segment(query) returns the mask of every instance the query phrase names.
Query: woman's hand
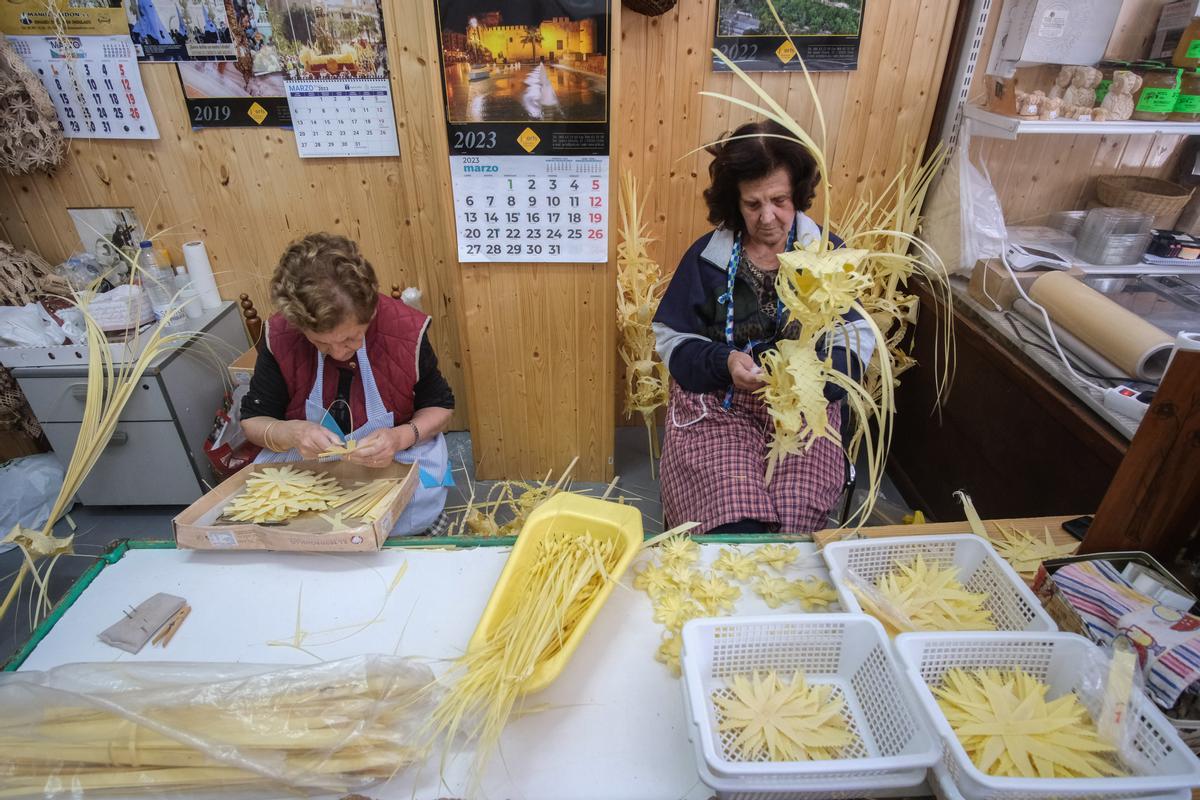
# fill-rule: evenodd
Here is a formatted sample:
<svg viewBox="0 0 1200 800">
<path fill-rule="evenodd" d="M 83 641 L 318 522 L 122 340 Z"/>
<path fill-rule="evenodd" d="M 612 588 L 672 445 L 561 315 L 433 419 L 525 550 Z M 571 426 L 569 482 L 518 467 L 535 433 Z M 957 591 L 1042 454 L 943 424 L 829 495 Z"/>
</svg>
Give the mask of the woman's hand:
<svg viewBox="0 0 1200 800">
<path fill-rule="evenodd" d="M 271 442 L 282 442 L 287 444 L 286 449 L 296 448 L 305 460 L 316 459 L 320 453 L 331 448 L 340 446 L 342 443 L 332 431 L 318 424 L 303 420 L 291 420 L 280 423 L 279 430 L 272 429 L 270 435 Z"/>
<path fill-rule="evenodd" d="M 762 381 L 762 370 L 757 365 L 750 354 L 734 350 L 730 352 L 727 358 L 727 364 L 733 384 L 736 388 L 746 391 L 754 391 L 764 386 L 766 382 Z"/>
<path fill-rule="evenodd" d="M 411 427 L 407 424 L 397 428 L 388 428 L 375 431 L 360 440 L 353 451 L 343 458 L 350 462 L 373 468 L 382 468 L 393 462 L 396 453 L 409 448 L 414 444 L 414 434 Z"/>
</svg>

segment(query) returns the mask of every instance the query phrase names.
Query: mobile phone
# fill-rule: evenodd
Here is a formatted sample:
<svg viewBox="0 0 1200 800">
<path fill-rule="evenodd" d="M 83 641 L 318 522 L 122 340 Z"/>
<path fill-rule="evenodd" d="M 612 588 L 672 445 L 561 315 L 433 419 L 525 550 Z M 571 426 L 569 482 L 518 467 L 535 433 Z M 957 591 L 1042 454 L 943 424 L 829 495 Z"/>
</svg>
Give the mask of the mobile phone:
<svg viewBox="0 0 1200 800">
<path fill-rule="evenodd" d="M 1083 540 L 1093 520 L 1093 516 L 1082 516 L 1063 522 L 1061 527 L 1072 536 L 1079 541 Z"/>
</svg>

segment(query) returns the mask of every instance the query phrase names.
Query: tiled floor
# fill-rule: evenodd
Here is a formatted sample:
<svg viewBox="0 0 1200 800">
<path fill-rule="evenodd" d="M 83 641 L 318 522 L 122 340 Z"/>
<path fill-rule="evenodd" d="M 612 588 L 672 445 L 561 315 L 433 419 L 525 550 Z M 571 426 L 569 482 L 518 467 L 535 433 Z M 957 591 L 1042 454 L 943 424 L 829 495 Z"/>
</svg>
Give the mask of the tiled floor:
<svg viewBox="0 0 1200 800">
<path fill-rule="evenodd" d="M 72 509 L 71 516 L 76 524 L 75 556 L 60 558 L 48 582 L 51 599 L 58 598 L 112 541 L 119 539 L 172 539 L 170 521 L 182 507 L 88 507 L 80 505 Z M 618 428 L 615 452 L 615 473 L 621 477 L 613 496 L 622 495 L 642 511 L 646 532 L 651 533 L 662 531 L 662 513 L 657 479 L 651 477 L 647 438 L 642 427 Z M 473 484 L 476 498 L 484 498 L 493 482 L 474 482 L 470 438 L 467 433 L 454 433 L 447 436 L 456 482 L 447 501 L 447 508 L 460 507 L 466 503 Z M 0 623 L 0 663 L 4 660 L 29 636 L 29 588 L 25 588 L 17 604 Z M 900 520 L 891 518 L 907 510 L 891 482 L 885 479 L 881 494 L 884 514 L 875 520 L 879 524 Z M 0 552 L 0 599 L 4 596 L 21 561 L 19 551 Z M 572 489 L 598 496 L 607 488 L 603 483 L 574 482 Z M 60 536 L 70 532 L 62 521 L 56 531 Z M 544 476 L 529 476 L 536 481 Z"/>
</svg>

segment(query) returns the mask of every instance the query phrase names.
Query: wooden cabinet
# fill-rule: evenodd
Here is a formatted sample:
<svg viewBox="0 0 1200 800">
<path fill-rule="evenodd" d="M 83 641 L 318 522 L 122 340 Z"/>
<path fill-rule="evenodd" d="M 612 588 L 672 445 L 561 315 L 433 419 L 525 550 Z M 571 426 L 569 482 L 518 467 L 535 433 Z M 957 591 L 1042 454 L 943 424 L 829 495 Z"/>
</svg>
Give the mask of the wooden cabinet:
<svg viewBox="0 0 1200 800">
<path fill-rule="evenodd" d="M 961 519 L 963 512 L 951 495 L 958 488 L 968 492 L 982 517 L 1003 518 L 1093 513 L 1128 447 L 1128 441 L 1035 364 L 1013 350 L 983 320 L 973 317 L 967 309 L 956 308 L 952 319 L 957 349 L 954 383 L 939 412 L 936 406 L 934 363 L 942 363 L 935 353 L 936 325 L 946 320 L 926 295 L 921 295 L 922 313 L 915 331 L 914 355 L 919 364 L 901 377 L 889 471 L 908 503 L 939 520 Z"/>
</svg>

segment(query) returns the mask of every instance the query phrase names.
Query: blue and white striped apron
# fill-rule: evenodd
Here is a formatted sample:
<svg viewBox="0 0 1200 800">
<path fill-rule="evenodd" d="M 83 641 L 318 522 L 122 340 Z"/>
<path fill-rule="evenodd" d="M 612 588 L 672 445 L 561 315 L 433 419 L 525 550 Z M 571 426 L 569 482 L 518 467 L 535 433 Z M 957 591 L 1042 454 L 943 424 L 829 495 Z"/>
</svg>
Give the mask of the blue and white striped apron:
<svg viewBox="0 0 1200 800">
<path fill-rule="evenodd" d="M 412 499 L 388 536 L 405 536 L 421 533 L 436 521 L 445 506 L 449 486 L 453 485 L 445 437 L 440 432 L 436 437 L 396 454 L 395 459 L 398 463 L 417 464 L 419 472 L 419 482 Z M 364 424 L 347 435 L 345 440 L 359 440 L 379 429 L 395 427 L 394 414 L 386 410 L 376 384 L 364 344 L 357 352 L 358 365 L 363 383 L 367 418 Z M 318 352 L 316 378 L 305 403 L 305 419 L 320 425 L 327 413 L 323 403 L 324 369 L 325 355 Z M 297 449 L 276 453 L 264 447 L 255 460 L 256 463 L 277 463 L 301 460 L 302 456 Z"/>
</svg>

